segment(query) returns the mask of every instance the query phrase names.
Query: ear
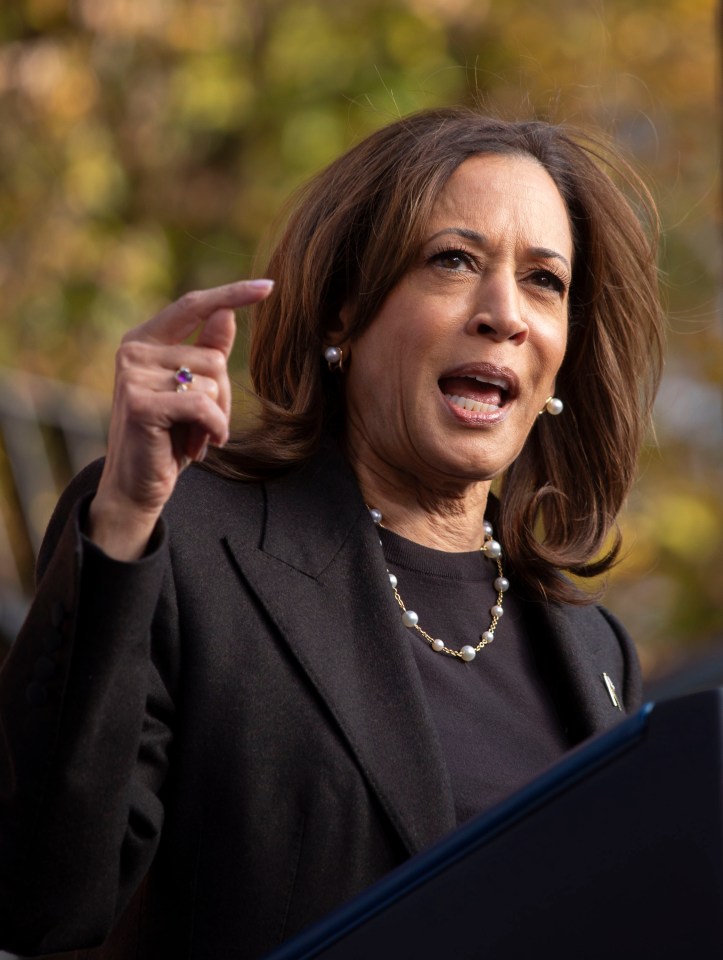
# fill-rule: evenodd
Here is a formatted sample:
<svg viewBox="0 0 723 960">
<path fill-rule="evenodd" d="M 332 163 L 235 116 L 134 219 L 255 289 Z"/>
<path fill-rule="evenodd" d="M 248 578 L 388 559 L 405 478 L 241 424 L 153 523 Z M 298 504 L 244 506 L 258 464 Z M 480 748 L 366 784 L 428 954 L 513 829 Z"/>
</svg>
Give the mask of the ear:
<svg viewBox="0 0 723 960">
<path fill-rule="evenodd" d="M 325 342 L 330 345 L 337 346 L 343 345 L 349 338 L 349 333 L 352 324 L 353 310 L 350 303 L 347 300 L 341 307 L 337 316 L 328 326 L 325 333 Z"/>
</svg>

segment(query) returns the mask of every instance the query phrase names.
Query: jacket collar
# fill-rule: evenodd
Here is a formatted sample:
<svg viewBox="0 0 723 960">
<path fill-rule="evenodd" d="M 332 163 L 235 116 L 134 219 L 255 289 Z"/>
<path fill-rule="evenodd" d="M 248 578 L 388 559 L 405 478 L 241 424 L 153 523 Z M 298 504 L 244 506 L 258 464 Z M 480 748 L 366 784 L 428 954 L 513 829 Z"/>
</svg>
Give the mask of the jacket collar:
<svg viewBox="0 0 723 960">
<path fill-rule="evenodd" d="M 320 453 L 300 470 L 266 484 L 266 513 L 259 546 L 249 545 L 232 536 L 227 539 L 248 581 L 259 597 L 294 656 L 327 705 L 369 783 L 410 854 L 426 848 L 455 826 L 454 806 L 447 769 L 413 656 L 407 644 L 397 644 L 399 613 L 391 591 L 377 533 L 361 497 L 355 477 L 336 445 L 328 441 Z"/>
</svg>

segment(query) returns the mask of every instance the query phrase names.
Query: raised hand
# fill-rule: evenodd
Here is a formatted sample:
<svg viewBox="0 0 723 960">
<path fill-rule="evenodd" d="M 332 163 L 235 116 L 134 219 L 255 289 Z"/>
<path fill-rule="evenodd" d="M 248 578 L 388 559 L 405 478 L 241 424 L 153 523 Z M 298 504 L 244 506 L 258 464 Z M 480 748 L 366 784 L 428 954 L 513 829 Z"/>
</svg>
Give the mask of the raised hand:
<svg viewBox="0 0 723 960">
<path fill-rule="evenodd" d="M 181 471 L 189 461 L 202 459 L 209 444 L 223 445 L 228 437 L 231 394 L 227 365 L 236 330 L 234 310 L 261 300 L 272 290 L 272 280 L 251 280 L 187 294 L 124 336 L 117 354 L 115 387 L 109 434 L 107 457 L 99 488 L 89 510 L 89 536 L 108 554 L 120 560 L 134 560 L 143 554 L 161 510 L 169 498 Z M 191 372 L 192 382 L 184 384 L 185 376 L 181 368 Z M 200 327 L 195 343 L 184 342 Z"/>
</svg>

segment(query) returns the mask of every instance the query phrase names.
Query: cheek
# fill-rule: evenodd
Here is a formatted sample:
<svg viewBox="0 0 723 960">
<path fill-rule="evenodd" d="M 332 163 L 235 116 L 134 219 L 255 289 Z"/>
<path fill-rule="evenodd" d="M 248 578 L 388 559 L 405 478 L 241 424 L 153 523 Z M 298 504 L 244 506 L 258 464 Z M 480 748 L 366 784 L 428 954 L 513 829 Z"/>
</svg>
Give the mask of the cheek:
<svg viewBox="0 0 723 960">
<path fill-rule="evenodd" d="M 554 324 L 547 332 L 541 344 L 542 365 L 547 375 L 553 378 L 557 375 L 565 356 L 567 346 L 568 334 L 567 322 Z"/>
<path fill-rule="evenodd" d="M 370 415 L 377 418 L 380 411 L 390 404 L 390 391 L 396 380 L 396 375 L 393 369 L 393 354 L 378 343 L 366 341 L 352 347 L 352 357 L 345 383 L 345 392 L 347 407 L 354 412 L 363 421 Z"/>
<path fill-rule="evenodd" d="M 380 393 L 389 396 L 405 380 L 409 379 L 409 367 L 415 366 L 413 358 L 420 355 L 414 325 L 402 322 L 400 318 L 388 318 L 380 315 L 362 337 L 352 347 L 352 362 L 349 375 L 355 380 L 360 393 L 373 397 Z"/>
</svg>

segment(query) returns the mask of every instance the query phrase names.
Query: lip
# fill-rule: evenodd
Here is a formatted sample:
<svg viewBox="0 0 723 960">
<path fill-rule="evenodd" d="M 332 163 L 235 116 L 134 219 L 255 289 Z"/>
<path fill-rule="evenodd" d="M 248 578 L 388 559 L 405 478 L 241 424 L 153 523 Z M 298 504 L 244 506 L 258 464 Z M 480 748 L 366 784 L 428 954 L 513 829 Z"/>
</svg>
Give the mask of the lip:
<svg viewBox="0 0 723 960">
<path fill-rule="evenodd" d="M 438 379 L 440 397 L 447 409 L 454 417 L 456 421 L 471 426 L 493 425 L 506 419 L 520 390 L 519 379 L 512 369 L 485 362 L 469 362 L 447 370 Z M 441 380 L 462 377 L 479 379 L 502 387 L 505 392 L 505 403 L 495 410 L 485 411 L 473 411 L 464 409 L 452 402 L 441 388 Z"/>
<path fill-rule="evenodd" d="M 512 369 L 484 362 L 478 363 L 467 363 L 444 371 L 438 378 L 438 382 L 444 379 L 456 377 L 462 377 L 479 378 L 488 382 L 497 383 L 501 381 L 505 384 L 506 400 L 507 404 L 518 397 L 520 390 L 519 379 Z"/>
<path fill-rule="evenodd" d="M 455 404 L 445 395 L 440 391 L 439 395 L 442 402 L 446 408 L 454 417 L 459 423 L 463 423 L 469 426 L 485 426 L 497 424 L 505 420 L 510 412 L 510 406 L 507 404 L 493 412 L 480 412 L 467 410 L 460 407 Z"/>
</svg>

